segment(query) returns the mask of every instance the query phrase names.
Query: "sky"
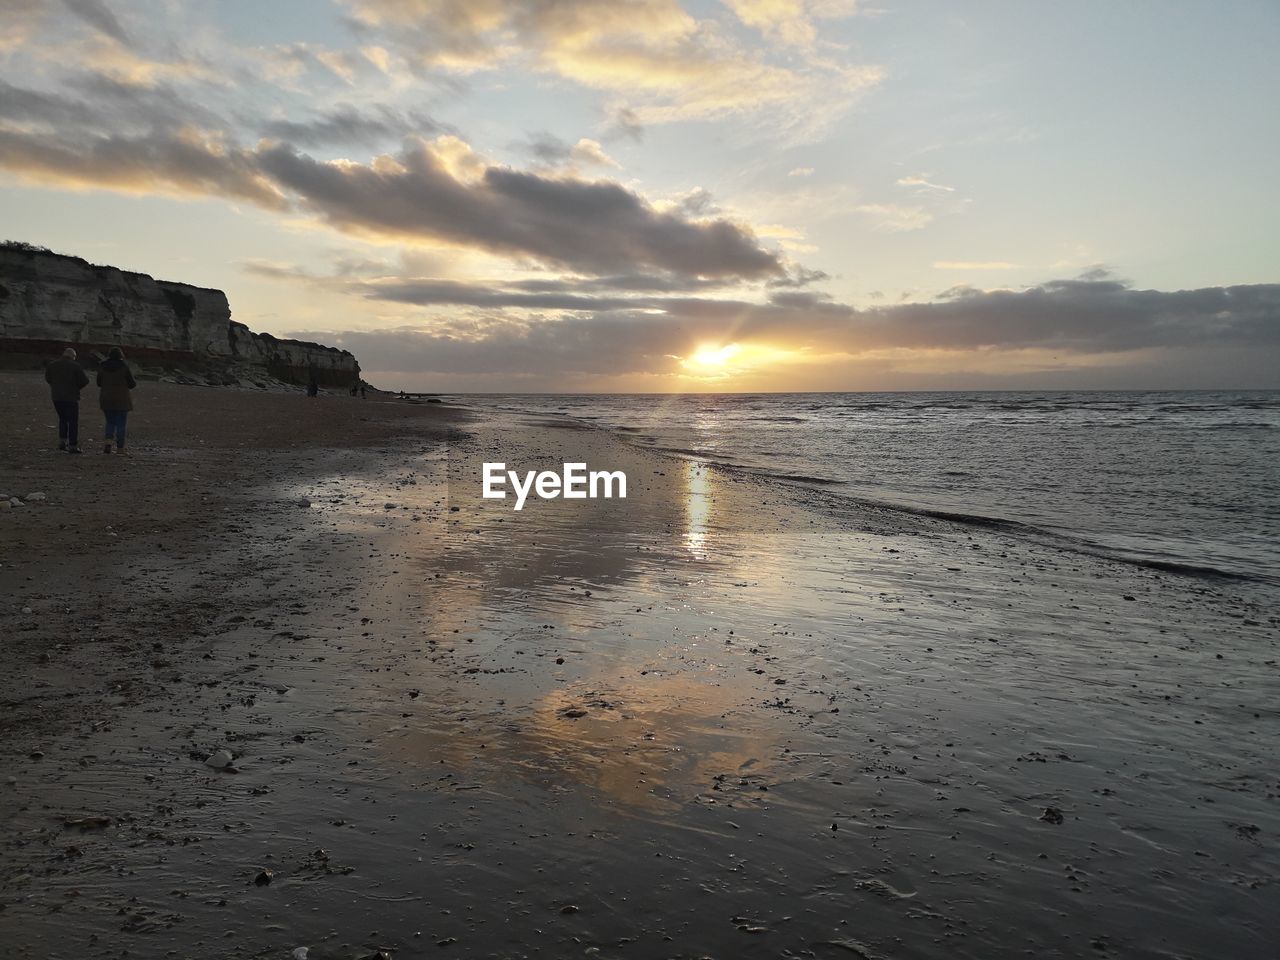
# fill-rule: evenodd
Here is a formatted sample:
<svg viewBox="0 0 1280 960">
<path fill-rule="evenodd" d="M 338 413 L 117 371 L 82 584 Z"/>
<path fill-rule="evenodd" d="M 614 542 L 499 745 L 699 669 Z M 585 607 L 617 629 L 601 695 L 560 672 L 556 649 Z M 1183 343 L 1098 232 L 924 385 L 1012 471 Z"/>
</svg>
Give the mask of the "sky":
<svg viewBox="0 0 1280 960">
<path fill-rule="evenodd" d="M 373 384 L 394 389 L 492 392 L 1219 388 L 1280 387 L 1280 57 L 1280 5 L 1270 0 L 1069 3 L 895 0 L 240 0 L 5 0 L 0 6 L 0 237 L 227 292 L 234 318 L 257 330 L 350 348 Z"/>
</svg>

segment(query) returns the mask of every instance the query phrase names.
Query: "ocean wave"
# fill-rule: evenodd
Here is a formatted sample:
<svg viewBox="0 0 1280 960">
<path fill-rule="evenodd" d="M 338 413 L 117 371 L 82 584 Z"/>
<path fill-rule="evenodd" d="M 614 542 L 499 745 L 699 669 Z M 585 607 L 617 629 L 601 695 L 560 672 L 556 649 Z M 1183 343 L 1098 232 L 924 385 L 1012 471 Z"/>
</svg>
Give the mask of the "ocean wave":
<svg viewBox="0 0 1280 960">
<path fill-rule="evenodd" d="M 1143 555 L 1056 530 L 1010 518 L 909 504 L 833 490 L 831 495 L 873 509 L 1001 532 L 1034 540 L 1060 549 L 1109 561 L 1207 580 L 1280 584 L 1280 578 L 1258 573 L 1246 573 L 1180 558 Z M 845 485 L 845 481 L 773 472 L 761 468 L 729 463 L 711 463 L 713 468 L 749 473 L 765 481 L 836 487 Z"/>
<path fill-rule="evenodd" d="M 828 485 L 845 485 L 847 481 L 836 479 L 798 474 L 777 473 L 760 470 L 755 471 L 773 479 L 800 483 Z"/>
</svg>

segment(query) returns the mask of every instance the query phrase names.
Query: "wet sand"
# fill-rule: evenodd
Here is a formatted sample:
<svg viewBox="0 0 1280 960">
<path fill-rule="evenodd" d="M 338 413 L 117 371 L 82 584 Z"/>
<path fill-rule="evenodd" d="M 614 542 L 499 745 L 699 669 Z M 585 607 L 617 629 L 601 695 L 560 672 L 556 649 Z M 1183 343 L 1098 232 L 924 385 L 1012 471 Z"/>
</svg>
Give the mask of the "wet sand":
<svg viewBox="0 0 1280 960">
<path fill-rule="evenodd" d="M 49 498 L 0 515 L 4 671 L 0 684 L 2 858 L 0 955 L 18 957 L 284 957 L 305 946 L 311 958 L 390 957 L 1271 957 L 1275 955 L 1280 712 L 1275 588 L 1174 575 L 1054 550 L 1004 533 L 850 505 L 826 494 L 753 479 L 654 454 L 596 431 L 555 429 L 540 420 L 468 418 L 438 406 L 144 384 L 131 425 L 133 459 L 53 453 L 52 411 L 36 378 L 0 376 L 0 489 Z M 627 501 L 481 501 L 481 461 L 530 469 L 576 459 L 629 474 Z M 205 765 L 220 748 L 233 754 L 234 773 Z"/>
</svg>

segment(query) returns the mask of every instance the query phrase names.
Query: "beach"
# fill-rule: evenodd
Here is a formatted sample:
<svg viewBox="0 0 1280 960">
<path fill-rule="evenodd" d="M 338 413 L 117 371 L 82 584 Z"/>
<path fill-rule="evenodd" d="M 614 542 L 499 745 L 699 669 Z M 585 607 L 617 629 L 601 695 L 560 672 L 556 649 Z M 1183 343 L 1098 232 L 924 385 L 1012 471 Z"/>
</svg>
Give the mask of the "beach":
<svg viewBox="0 0 1280 960">
<path fill-rule="evenodd" d="M 540 413 L 464 409 L 465 399 L 442 404 L 142 383 L 130 421 L 132 457 L 102 456 L 92 400 L 82 403 L 83 457 L 56 453 L 53 410 L 37 374 L 0 373 L 0 490 L 30 500 L 1 514 L 0 817 L 4 823 L 0 934 L 4 957 L 856 957 L 1271 958 L 1280 935 L 1274 904 L 1280 868 L 1280 676 L 1276 587 L 1263 582 L 1193 576 L 1057 548 L 1002 529 L 889 510 L 656 450 Z M 626 500 L 482 500 L 483 462 L 542 469 L 572 461 L 627 472 Z"/>
</svg>

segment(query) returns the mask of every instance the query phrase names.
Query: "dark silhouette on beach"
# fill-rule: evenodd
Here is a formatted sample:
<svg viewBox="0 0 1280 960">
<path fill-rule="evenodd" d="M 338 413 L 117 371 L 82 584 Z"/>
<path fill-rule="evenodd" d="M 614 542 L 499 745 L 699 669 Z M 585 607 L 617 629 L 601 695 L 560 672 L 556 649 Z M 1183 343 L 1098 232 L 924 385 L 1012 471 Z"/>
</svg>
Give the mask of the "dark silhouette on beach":
<svg viewBox="0 0 1280 960">
<path fill-rule="evenodd" d="M 58 416 L 58 449 L 74 454 L 81 453 L 78 441 L 80 391 L 89 384 L 89 379 L 76 359 L 77 355 L 75 349 L 68 346 L 59 358 L 49 363 L 45 370 L 45 379 L 50 387 L 52 401 Z"/>
<path fill-rule="evenodd" d="M 119 455 L 126 455 L 126 427 L 128 414 L 133 408 L 131 392 L 137 385 L 136 381 L 124 360 L 123 351 L 118 347 L 113 347 L 109 353 L 108 359 L 101 364 L 97 376 L 97 385 L 100 390 L 100 405 L 105 417 L 105 438 L 103 454 L 112 453 L 112 439 L 115 443 L 115 452 Z"/>
</svg>

